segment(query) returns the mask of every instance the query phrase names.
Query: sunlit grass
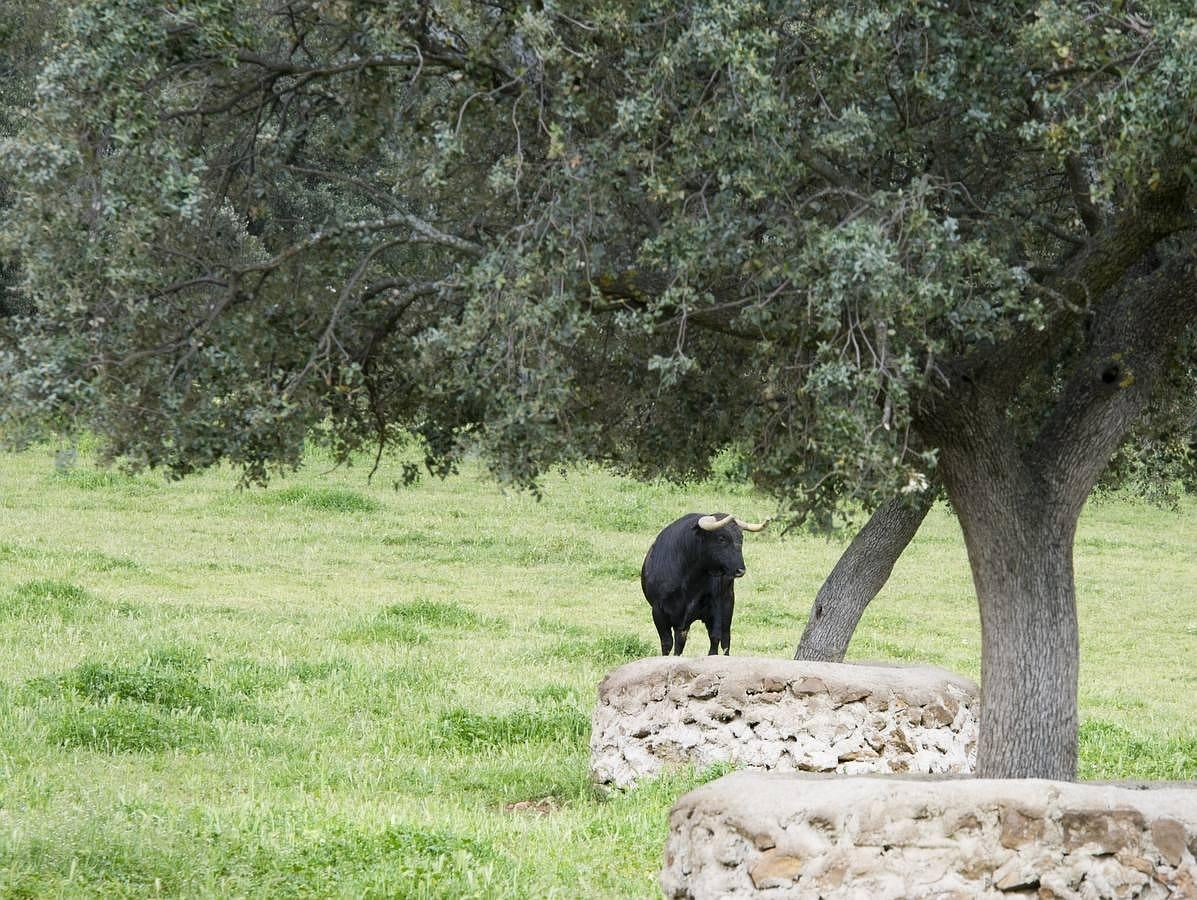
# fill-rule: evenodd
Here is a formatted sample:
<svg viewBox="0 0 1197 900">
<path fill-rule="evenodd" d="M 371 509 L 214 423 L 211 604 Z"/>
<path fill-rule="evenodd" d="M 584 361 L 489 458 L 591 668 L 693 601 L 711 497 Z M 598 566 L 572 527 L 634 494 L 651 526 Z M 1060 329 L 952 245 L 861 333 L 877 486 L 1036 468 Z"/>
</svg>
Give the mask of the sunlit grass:
<svg viewBox="0 0 1197 900">
<path fill-rule="evenodd" d="M 638 584 L 639 562 L 658 529 L 686 511 L 720 509 L 757 519 L 772 507 L 741 485 L 646 486 L 590 470 L 547 480 L 543 502 L 499 489 L 473 472 L 394 491 L 398 460 L 367 482 L 363 469 L 328 470 L 327 459 L 262 491 L 239 491 L 230 472 L 212 472 L 181 483 L 93 468 L 84 453 L 75 467 L 55 470 L 53 449 L 0 457 L 0 502 L 6 522 L 0 556 L 0 895 L 233 896 L 654 897 L 668 809 L 678 794 L 716 773 L 682 773 L 611 798 L 597 796 L 586 779 L 588 720 L 598 682 L 613 666 L 655 652 L 658 640 Z M 1086 512 L 1077 544 L 1076 567 L 1082 626 L 1082 775 L 1092 778 L 1197 778 L 1197 717 L 1190 699 L 1197 687 L 1197 515 L 1108 501 Z M 932 662 L 978 678 L 980 637 L 968 566 L 953 518 L 936 509 L 862 622 L 849 658 Z M 812 598 L 843 542 L 765 532 L 746 539 L 747 576 L 738 584 L 733 653 L 790 658 Z M 707 649 L 701 630 L 690 637 L 689 656 Z"/>
</svg>

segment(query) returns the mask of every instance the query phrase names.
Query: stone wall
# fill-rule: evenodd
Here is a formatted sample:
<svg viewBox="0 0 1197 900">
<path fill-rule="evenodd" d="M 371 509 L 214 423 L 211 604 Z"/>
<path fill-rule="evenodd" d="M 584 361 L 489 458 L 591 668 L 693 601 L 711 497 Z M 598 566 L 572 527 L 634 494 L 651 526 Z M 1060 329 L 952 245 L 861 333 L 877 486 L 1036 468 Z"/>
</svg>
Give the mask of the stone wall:
<svg viewBox="0 0 1197 900">
<path fill-rule="evenodd" d="M 847 774 L 909 772 L 928 773 L 970 772 L 974 768 L 977 733 L 978 689 L 973 682 L 938 668 L 819 663 L 748 657 L 709 656 L 696 658 L 656 657 L 636 661 L 614 670 L 599 686 L 599 701 L 592 717 L 591 774 L 597 784 L 624 788 L 673 764 L 691 763 L 701 767 L 722 763 L 782 771 L 838 772 Z"/>
<path fill-rule="evenodd" d="M 682 796 L 671 813 L 661 884 L 668 899 L 748 896 L 802 898 L 980 898 L 1188 898 L 1197 897 L 1197 785 L 1135 790 L 1114 786 L 1031 780 L 918 779 L 869 777 L 839 778 L 739 771 Z"/>
</svg>

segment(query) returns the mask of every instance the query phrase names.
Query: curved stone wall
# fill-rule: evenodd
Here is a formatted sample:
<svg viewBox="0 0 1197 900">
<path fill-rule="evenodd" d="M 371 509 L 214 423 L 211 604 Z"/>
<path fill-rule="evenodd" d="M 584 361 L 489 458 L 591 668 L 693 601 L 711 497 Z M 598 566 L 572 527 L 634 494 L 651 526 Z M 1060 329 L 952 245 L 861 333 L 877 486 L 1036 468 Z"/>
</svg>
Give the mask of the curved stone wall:
<svg viewBox="0 0 1197 900">
<path fill-rule="evenodd" d="M 1197 898 L 1197 784 L 1134 790 L 1116 786 L 1030 780 L 851 778 L 739 771 L 684 795 L 672 809 L 661 883 L 667 898 L 765 897 L 888 900 L 923 897 L 950 898 L 1142 898 Z"/>
<path fill-rule="evenodd" d="M 779 771 L 859 773 L 949 773 L 973 771 L 977 734 L 978 688 L 973 682 L 939 668 L 820 663 L 749 657 L 712 656 L 695 658 L 657 657 L 636 661 L 614 670 L 599 686 L 599 701 L 592 717 L 591 775 L 598 784 L 626 788 L 672 764 L 691 763 L 702 768 L 719 762 Z"/>
</svg>

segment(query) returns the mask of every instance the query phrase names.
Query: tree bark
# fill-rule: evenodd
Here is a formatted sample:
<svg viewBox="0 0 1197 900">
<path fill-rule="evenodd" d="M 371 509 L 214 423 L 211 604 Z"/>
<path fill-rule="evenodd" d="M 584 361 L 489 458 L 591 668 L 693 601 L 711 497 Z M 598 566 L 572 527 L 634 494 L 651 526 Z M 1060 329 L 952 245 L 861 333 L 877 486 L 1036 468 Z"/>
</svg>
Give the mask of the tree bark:
<svg viewBox="0 0 1197 900">
<path fill-rule="evenodd" d="M 1056 522 L 1052 516 L 1035 515 L 1004 522 L 969 522 L 966 540 L 981 612 L 983 686 L 981 726 L 977 765 L 977 777 L 1075 779 L 1077 763 L 1079 642 L 1072 558 L 1076 522 Z"/>
<path fill-rule="evenodd" d="M 915 498 L 895 497 L 878 507 L 841 556 L 821 587 L 814 601 L 803 633 L 794 656 L 796 660 L 842 662 L 851 639 L 865 609 L 886 583 L 896 562 L 918 530 L 939 491 L 929 487 Z"/>
<path fill-rule="evenodd" d="M 992 439 L 989 452 L 964 454 L 945 451 L 940 469 L 961 525 L 981 614 L 982 660 L 982 707 L 977 766 L 977 777 L 1075 779 L 1077 760 L 1077 688 L 1079 648 L 1072 555 L 1077 516 L 1061 512 L 1051 493 L 1015 453 L 1000 459 L 1010 448 Z"/>
</svg>

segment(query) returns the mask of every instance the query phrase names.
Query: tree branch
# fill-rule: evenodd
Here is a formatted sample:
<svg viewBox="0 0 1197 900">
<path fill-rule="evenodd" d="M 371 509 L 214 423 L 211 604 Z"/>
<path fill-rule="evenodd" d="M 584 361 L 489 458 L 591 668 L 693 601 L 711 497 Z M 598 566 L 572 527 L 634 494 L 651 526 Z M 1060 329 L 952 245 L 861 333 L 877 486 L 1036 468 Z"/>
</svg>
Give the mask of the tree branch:
<svg viewBox="0 0 1197 900">
<path fill-rule="evenodd" d="M 422 65 L 423 59 L 420 54 L 375 54 L 364 57 L 352 58 L 342 63 L 322 66 L 316 65 L 304 65 L 264 56 L 242 48 L 236 52 L 235 57 L 238 62 L 259 67 L 273 73 L 281 75 L 299 75 L 320 77 L 329 76 L 351 71 L 380 67 L 415 67 Z"/>
<path fill-rule="evenodd" d="M 442 231 L 419 217 L 409 213 L 402 213 L 380 219 L 362 220 L 343 223 L 314 233 L 307 238 L 294 244 L 267 260 L 233 267 L 232 271 L 238 275 L 276 269 L 286 261 L 315 247 L 350 234 L 367 233 L 391 230 L 406 225 L 432 242 L 453 248 L 474 257 L 481 257 L 487 251 L 481 245 Z"/>
<path fill-rule="evenodd" d="M 1124 277 L 1128 270 L 1162 239 L 1192 225 L 1192 212 L 1186 207 L 1186 192 L 1179 188 L 1170 192 L 1153 192 L 1140 199 L 1139 204 L 1107 226 L 1061 267 L 1027 290 L 1058 297 L 1064 308 L 1050 319 L 1046 327 L 1029 323 L 1022 326 L 1009 338 L 997 344 L 984 345 L 966 356 L 942 367 L 952 383 L 982 384 L 994 400 L 1004 404 L 1013 395 L 1035 363 L 1048 357 L 1062 336 L 1078 317 Z M 953 402 L 947 394 L 923 397 L 923 406 L 928 419 L 944 415 Z"/>
<path fill-rule="evenodd" d="M 1197 295 L 1193 291 L 1194 265 L 1187 256 L 1176 256 L 1155 271 L 1109 293 L 1096 315 L 1090 347 L 1074 369 L 1051 413 L 1027 454 L 1047 465 L 1051 483 L 1062 488 L 1065 509 L 1077 513 L 1126 432 L 1150 399 L 1151 392 L 1179 336 L 1197 321 Z"/>
<path fill-rule="evenodd" d="M 650 309 L 669 286 L 668 278 L 663 273 L 642 273 L 635 270 L 628 270 L 614 274 L 603 273 L 592 281 L 602 296 L 612 301 L 609 306 L 597 306 L 585 299 L 591 313 L 598 314 L 622 311 L 644 311 Z M 766 337 L 763 333 L 736 328 L 732 323 L 735 313 L 753 302 L 735 292 L 726 292 L 718 306 L 684 310 L 687 323 L 712 331 L 749 341 L 760 341 Z M 673 306 L 657 303 L 655 308 L 663 318 L 681 312 Z"/>
<path fill-rule="evenodd" d="M 1104 217 L 1098 207 L 1092 202 L 1091 187 L 1080 160 L 1075 154 L 1070 154 L 1065 161 L 1065 170 L 1068 180 L 1071 196 L 1084 225 L 1090 235 L 1098 235 L 1105 225 Z"/>
</svg>

